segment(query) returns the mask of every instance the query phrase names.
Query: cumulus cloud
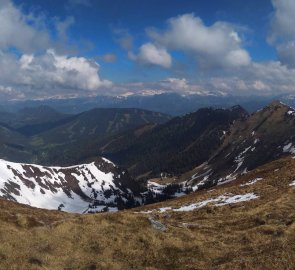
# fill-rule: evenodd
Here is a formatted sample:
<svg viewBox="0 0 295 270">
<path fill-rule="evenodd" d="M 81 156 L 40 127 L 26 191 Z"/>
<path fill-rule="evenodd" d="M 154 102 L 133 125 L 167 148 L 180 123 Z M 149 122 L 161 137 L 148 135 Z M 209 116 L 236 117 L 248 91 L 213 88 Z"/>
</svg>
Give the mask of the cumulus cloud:
<svg viewBox="0 0 295 270">
<path fill-rule="evenodd" d="M 247 96 L 248 95 L 270 95 L 291 94 L 295 94 L 295 69 L 291 69 L 284 65 L 278 61 L 268 61 L 270 62 L 258 63 L 254 62 L 240 70 L 232 71 L 224 73 L 220 76 L 211 76 L 195 81 L 190 81 L 184 78 L 168 78 L 154 82 L 123 85 L 115 90 L 121 93 L 130 92 L 139 94 L 144 93 L 159 93 L 176 92 L 180 94 L 189 95 L 193 94 L 208 95 L 215 93 Z"/>
<path fill-rule="evenodd" d="M 48 33 L 44 30 L 43 25 L 39 18 L 30 14 L 26 15 L 22 13 L 20 9 L 15 6 L 11 1 L 4 0 L 0 0 L 0 49 L 3 50 L 9 49 L 11 47 L 15 48 L 21 51 L 30 52 L 41 50 L 50 46 L 50 38 Z"/>
<path fill-rule="evenodd" d="M 12 96 L 17 92 L 27 98 L 33 97 L 50 97 L 56 95 L 65 95 L 77 93 L 84 94 L 97 92 L 102 87 L 106 88 L 112 85 L 111 81 L 102 80 L 99 75 L 99 65 L 95 62 L 83 57 L 71 57 L 56 54 L 53 50 L 49 50 L 44 54 L 36 56 L 30 54 L 25 54 L 18 58 L 12 55 L 2 53 L 0 60 L 0 79 L 3 84 L 2 95 L 6 89 L 6 95 Z"/>
<path fill-rule="evenodd" d="M 249 67 L 245 68 L 239 72 L 233 72 L 229 74 L 218 77 L 214 77 L 209 79 L 203 83 L 203 87 L 215 91 L 219 90 L 234 95 L 275 95 L 291 93 L 295 93 L 295 69 L 291 69 L 284 65 L 278 61 L 268 61 L 270 62 L 258 63 L 252 63 Z"/>
<path fill-rule="evenodd" d="M 139 63 L 151 65 L 157 65 L 166 68 L 170 68 L 172 64 L 172 59 L 170 55 L 165 48 L 157 46 L 151 43 L 147 43 L 142 45 L 139 49 L 139 51 L 138 55 L 134 55 L 133 53 L 129 53 L 129 55 L 130 59 L 138 61 Z"/>
<path fill-rule="evenodd" d="M 162 87 L 167 90 L 174 91 L 180 91 L 184 92 L 190 89 L 190 86 L 187 79 L 183 78 L 167 78 L 167 79 L 160 81 L 159 84 Z"/>
<path fill-rule="evenodd" d="M 287 38 L 287 39 L 295 37 L 295 27 L 294 29 L 295 19 L 294 15 L 295 13 L 295 2 L 292 0 L 272 0 L 272 3 L 275 10 L 272 20 L 272 31 L 270 35 L 270 41 L 273 41 L 277 39 L 283 38 Z"/>
<path fill-rule="evenodd" d="M 100 68 L 99 64 L 92 60 L 82 57 L 68 56 L 66 52 L 72 50 L 67 48 L 67 30 L 75 22 L 73 17 L 68 17 L 64 20 L 57 18 L 48 19 L 55 28 L 53 38 L 46 26 L 46 19 L 43 15 L 39 17 L 35 14 L 26 14 L 17 6 L 12 1 L 6 0 L 0 0 L 0 97 L 12 99 L 29 98 L 44 98 L 59 95 L 59 96 L 95 93 L 101 88 L 111 87 L 112 83 L 106 80 L 102 80 L 99 75 Z M 17 53 L 12 52 L 16 49 Z"/>
<path fill-rule="evenodd" d="M 294 14 L 295 14 L 295 0 L 271 0 L 275 10 L 271 23 L 271 31 L 268 40 L 270 43 L 275 45 L 277 49 L 278 55 L 279 60 L 284 64 L 285 64 L 289 67 L 295 68 L 295 18 Z"/>
<path fill-rule="evenodd" d="M 167 23 L 168 27 L 165 31 L 161 31 L 154 29 L 149 29 L 147 32 L 151 39 L 153 39 L 156 44 L 159 44 L 167 49 L 183 51 L 196 57 L 202 67 L 214 67 L 233 68 L 246 66 L 251 63 L 251 59 L 247 51 L 242 48 L 242 42 L 240 37 L 234 26 L 225 22 L 217 22 L 210 26 L 206 26 L 200 18 L 196 17 L 192 14 L 185 14 L 180 16 L 169 19 Z"/>
</svg>

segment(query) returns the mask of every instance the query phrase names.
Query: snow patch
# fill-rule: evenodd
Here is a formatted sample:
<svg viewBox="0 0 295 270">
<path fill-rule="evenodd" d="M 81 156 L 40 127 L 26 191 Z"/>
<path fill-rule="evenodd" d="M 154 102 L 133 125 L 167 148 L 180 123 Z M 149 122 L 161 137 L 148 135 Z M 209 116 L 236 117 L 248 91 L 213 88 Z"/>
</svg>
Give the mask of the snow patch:
<svg viewBox="0 0 295 270">
<path fill-rule="evenodd" d="M 295 148 L 291 142 L 287 144 L 283 147 L 283 152 L 286 153 L 288 153 L 295 154 Z"/>
<path fill-rule="evenodd" d="M 237 165 L 236 169 L 235 169 L 234 173 L 238 171 L 243 164 L 244 162 L 245 157 L 244 156 L 252 147 L 253 146 L 248 146 L 250 147 L 245 148 L 243 152 L 242 152 L 236 157 L 235 162 Z"/>
<path fill-rule="evenodd" d="M 168 207 L 145 211 L 139 212 L 141 213 L 148 214 L 154 212 L 152 211 L 157 211 L 161 213 L 163 213 L 167 211 L 180 212 L 186 212 L 196 210 L 211 204 L 215 206 L 222 206 L 230 204 L 234 204 L 242 202 L 244 202 L 260 198 L 254 193 L 248 193 L 240 195 L 226 194 L 219 196 L 216 198 L 212 198 L 195 203 L 190 204 L 182 206 L 178 208 Z"/>
<path fill-rule="evenodd" d="M 259 181 L 263 180 L 263 178 L 258 178 L 254 179 L 244 184 L 239 185 L 242 186 L 240 187 L 252 185 L 258 182 Z"/>
<path fill-rule="evenodd" d="M 99 212 L 104 211 L 109 204 L 108 211 L 117 211 L 116 204 L 117 197 L 119 197 L 126 202 L 125 195 L 130 194 L 130 190 L 126 192 L 120 188 L 120 183 L 114 183 L 115 175 L 111 172 L 106 173 L 99 169 L 103 164 L 93 162 L 89 164 L 84 164 L 68 167 L 45 167 L 37 165 L 16 163 L 0 160 L 0 197 L 15 201 L 19 203 L 26 204 L 34 207 L 52 210 L 62 210 L 67 212 L 82 213 L 89 211 L 94 212 Z M 104 158 L 103 162 L 114 164 Z M 109 194 L 105 195 L 106 190 Z"/>
</svg>

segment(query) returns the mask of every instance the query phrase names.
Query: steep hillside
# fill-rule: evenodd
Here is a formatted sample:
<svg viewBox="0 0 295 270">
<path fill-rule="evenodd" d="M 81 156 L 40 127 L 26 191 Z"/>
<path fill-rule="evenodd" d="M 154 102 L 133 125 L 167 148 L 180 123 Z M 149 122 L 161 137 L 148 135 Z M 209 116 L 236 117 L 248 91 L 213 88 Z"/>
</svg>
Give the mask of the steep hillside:
<svg viewBox="0 0 295 270">
<path fill-rule="evenodd" d="M 25 160 L 30 161 L 32 160 L 34 155 L 34 151 L 29 142 L 28 138 L 16 131 L 6 125 L 0 124 L 0 157 L 4 159 L 11 160 L 13 160 L 17 162 L 23 161 Z"/>
<path fill-rule="evenodd" d="M 0 197 L 10 200 L 40 208 L 60 210 L 79 213 L 90 212 L 112 211 L 137 205 L 142 201 L 139 197 L 139 187 L 137 183 L 133 181 L 125 170 L 121 169 L 106 159 L 98 159 L 93 163 L 69 167 L 46 167 L 35 165 L 14 163 L 0 160 Z"/>
<path fill-rule="evenodd" d="M 114 213 L 90 215 L 77 215 L 31 208 L 0 199 L 0 258 L 0 269 L 7 269 L 31 269 L 152 269 L 167 270 L 224 269 L 270 270 L 277 269 L 286 270 L 295 268 L 295 212 L 295 187 L 293 186 L 295 173 L 295 159 L 287 158 L 266 165 L 237 179 L 237 181 L 217 187 L 208 191 L 197 192 L 181 198 L 151 206 Z"/>
<path fill-rule="evenodd" d="M 27 126 L 33 126 L 47 123 L 53 123 L 61 120 L 66 118 L 71 115 L 63 113 L 57 111 L 49 106 L 42 105 L 37 107 L 26 107 L 21 109 L 14 113 L 10 112 L 0 112 L 0 122 L 5 124 L 15 129 L 19 129 L 20 131 Z"/>
<path fill-rule="evenodd" d="M 57 166 L 71 165 L 83 162 L 88 159 L 87 150 L 85 147 L 90 141 L 96 144 L 102 140 L 118 133 L 137 128 L 146 124 L 159 124 L 164 123 L 170 119 L 170 116 L 159 113 L 135 109 L 96 109 L 72 116 L 61 114 L 50 108 L 44 107 L 28 108 L 13 114 L 4 114 L 0 117 L 5 123 L 0 124 L 0 158 L 6 159 L 17 162 L 28 162 L 46 165 L 59 165 Z M 92 158 L 99 156 L 96 151 Z"/>
<path fill-rule="evenodd" d="M 194 184 L 199 183 L 199 187 L 212 185 L 235 179 L 237 175 L 242 174 L 259 166 L 281 157 L 295 153 L 295 110 L 284 104 L 274 101 L 268 106 L 261 110 L 254 113 L 246 119 L 235 122 L 226 136 L 223 145 L 209 161 L 195 170 L 194 175 L 190 181 Z"/>
<path fill-rule="evenodd" d="M 140 126 L 151 123 L 161 124 L 169 120 L 170 116 L 159 113 L 136 109 L 94 109 L 77 115 L 68 122 L 57 127 L 47 132 L 41 134 L 35 138 L 42 140 L 46 144 L 65 144 L 70 142 L 74 142 L 78 140 L 88 140 L 93 138 L 100 139 L 122 132 L 139 127 Z"/>
<path fill-rule="evenodd" d="M 162 125 L 156 126 L 148 126 L 116 136 L 99 144 L 101 153 L 124 167 L 128 167 L 131 173 L 137 176 L 144 175 L 144 177 L 158 175 L 162 172 L 177 174 L 182 173 L 206 161 L 216 151 L 223 141 L 225 132 L 229 129 L 231 123 L 236 120 L 247 116 L 247 112 L 238 106 L 228 109 L 215 109 L 209 108 L 205 109 L 201 109 L 194 113 L 189 114 L 182 117 L 177 117 Z"/>
</svg>

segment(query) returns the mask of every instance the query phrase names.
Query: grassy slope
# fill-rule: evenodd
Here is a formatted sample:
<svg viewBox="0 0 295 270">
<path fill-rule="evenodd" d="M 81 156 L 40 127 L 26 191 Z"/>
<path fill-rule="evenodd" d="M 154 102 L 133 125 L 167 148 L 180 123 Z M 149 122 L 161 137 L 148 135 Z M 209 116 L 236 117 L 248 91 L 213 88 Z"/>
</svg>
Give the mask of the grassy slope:
<svg viewBox="0 0 295 270">
<path fill-rule="evenodd" d="M 263 166 L 231 183 L 184 197 L 158 204 L 112 214 L 82 215 L 74 215 L 53 211 L 47 211 L 23 206 L 10 202 L 0 201 L 0 269 L 150 269 L 264 269 L 295 269 L 295 187 L 288 186 L 295 178 L 295 159 L 287 158 Z M 191 212 L 168 212 L 160 214 L 156 212 L 148 215 L 133 213 L 137 211 L 169 206 L 174 207 L 218 196 L 225 193 L 241 194 L 254 191 L 261 198 L 247 202 L 219 207 L 211 205 Z M 169 229 L 165 232 L 154 230 L 148 220 L 148 216 L 160 221 Z M 240 183 L 245 183 L 258 177 L 265 178 L 255 184 L 241 188 Z"/>
</svg>

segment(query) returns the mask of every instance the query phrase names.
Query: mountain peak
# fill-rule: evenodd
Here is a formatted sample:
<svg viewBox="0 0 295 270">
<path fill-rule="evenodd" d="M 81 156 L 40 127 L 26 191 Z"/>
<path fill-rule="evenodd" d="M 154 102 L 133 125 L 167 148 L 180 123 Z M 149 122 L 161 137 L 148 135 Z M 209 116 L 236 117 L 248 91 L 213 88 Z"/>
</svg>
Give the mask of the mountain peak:
<svg viewBox="0 0 295 270">
<path fill-rule="evenodd" d="M 288 108 L 290 107 L 286 104 L 278 100 L 274 100 L 265 108 L 284 108 L 288 107 Z"/>
</svg>

